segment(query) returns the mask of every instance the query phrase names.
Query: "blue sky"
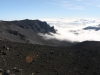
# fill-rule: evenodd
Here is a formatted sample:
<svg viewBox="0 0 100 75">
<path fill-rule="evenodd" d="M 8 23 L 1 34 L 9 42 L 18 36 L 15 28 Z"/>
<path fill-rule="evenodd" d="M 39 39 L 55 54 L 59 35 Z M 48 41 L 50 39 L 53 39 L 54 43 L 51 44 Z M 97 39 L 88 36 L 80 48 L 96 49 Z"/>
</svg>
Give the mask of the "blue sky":
<svg viewBox="0 0 100 75">
<path fill-rule="evenodd" d="M 0 20 L 11 20 L 26 19 L 32 19 L 47 18 L 100 18 L 100 0 L 0 0 Z"/>
</svg>

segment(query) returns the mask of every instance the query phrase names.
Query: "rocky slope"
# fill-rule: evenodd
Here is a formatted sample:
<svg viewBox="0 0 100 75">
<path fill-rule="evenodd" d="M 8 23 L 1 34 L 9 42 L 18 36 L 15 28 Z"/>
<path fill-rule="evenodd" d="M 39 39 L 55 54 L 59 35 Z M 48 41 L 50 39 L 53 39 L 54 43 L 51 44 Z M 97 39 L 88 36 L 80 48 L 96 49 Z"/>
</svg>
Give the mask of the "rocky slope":
<svg viewBox="0 0 100 75">
<path fill-rule="evenodd" d="M 22 43 L 9 42 L 5 41 L 0 41 L 0 70 L 3 75 L 7 75 L 11 74 L 16 75 L 100 75 L 100 42 L 96 43 L 97 42 L 84 42 L 73 46 L 67 47 L 54 47 L 37 45 Z M 92 48 L 91 45 L 91 43 L 95 43 L 95 45 L 92 45 Z M 83 45 L 84 43 L 84 46 L 79 46 L 82 45 Z"/>
<path fill-rule="evenodd" d="M 43 36 L 39 36 L 38 33 L 46 34 L 50 34 L 50 32 L 55 33 L 56 33 L 56 29 L 55 31 L 54 27 L 50 27 L 46 22 L 43 22 L 39 20 L 32 20 L 24 19 L 26 20 L 22 20 L 16 21 L 18 20 L 14 21 L 0 21 L 0 39 L 5 40 L 7 40 L 15 42 L 29 43 L 36 44 L 44 45 L 55 46 L 63 45 L 68 46 L 66 45 L 71 45 L 71 43 L 69 42 L 60 41 L 55 39 L 50 40 L 46 40 L 41 37 Z"/>
</svg>

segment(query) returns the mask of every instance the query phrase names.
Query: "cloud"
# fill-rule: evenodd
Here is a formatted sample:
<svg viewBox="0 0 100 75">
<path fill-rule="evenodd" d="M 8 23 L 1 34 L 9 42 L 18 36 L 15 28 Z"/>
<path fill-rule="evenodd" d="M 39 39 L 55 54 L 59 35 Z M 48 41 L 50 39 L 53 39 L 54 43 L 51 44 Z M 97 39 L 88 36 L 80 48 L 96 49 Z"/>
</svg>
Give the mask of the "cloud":
<svg viewBox="0 0 100 75">
<path fill-rule="evenodd" d="M 100 7 L 100 0 L 51 0 L 51 1 L 47 3 L 58 6 L 66 9 L 73 10 L 84 10 L 88 8 L 86 7 L 92 7 L 90 6 L 95 7 Z"/>
<path fill-rule="evenodd" d="M 98 7 L 100 4 L 100 0 L 87 0 L 83 2 L 85 3 L 84 4 L 89 6 Z"/>
<path fill-rule="evenodd" d="M 58 6 L 62 7 L 66 9 L 75 10 L 83 10 L 84 8 L 84 6 L 75 4 L 77 2 L 81 2 L 83 0 L 72 0 L 74 1 L 68 0 L 52 0 L 51 2 L 47 2 L 47 3 Z M 75 3 L 75 1 L 76 1 L 76 2 Z"/>
<path fill-rule="evenodd" d="M 57 33 L 59 34 L 55 34 L 51 33 L 52 35 L 52 36 L 47 34 L 43 35 L 44 34 L 38 34 L 44 37 L 43 38 L 47 40 L 50 39 L 57 39 L 62 41 L 63 40 L 74 42 L 78 41 L 79 42 L 86 41 L 87 40 L 91 40 L 100 41 L 100 30 L 96 31 L 94 29 L 84 30 L 83 28 L 90 26 L 98 27 L 98 24 L 100 24 L 100 19 L 53 19 L 55 20 L 51 19 L 52 20 L 51 22 L 48 18 L 48 21 L 47 21 L 50 25 L 56 27 L 54 28 L 58 30 Z M 43 20 L 42 18 L 41 20 Z M 46 19 L 45 20 L 46 22 Z"/>
</svg>

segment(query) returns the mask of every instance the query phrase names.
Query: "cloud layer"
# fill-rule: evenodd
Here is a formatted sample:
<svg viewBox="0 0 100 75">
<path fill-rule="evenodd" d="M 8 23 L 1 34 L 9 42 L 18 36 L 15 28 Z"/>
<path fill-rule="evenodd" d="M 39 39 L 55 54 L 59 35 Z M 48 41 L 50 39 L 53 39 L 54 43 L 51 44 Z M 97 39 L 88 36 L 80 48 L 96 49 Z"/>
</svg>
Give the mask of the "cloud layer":
<svg viewBox="0 0 100 75">
<path fill-rule="evenodd" d="M 100 19 L 40 19 L 43 21 L 47 21 L 48 25 L 49 23 L 50 25 L 56 27 L 54 28 L 58 30 L 57 33 L 59 34 L 55 34 L 51 33 L 52 35 L 53 36 L 46 34 L 45 35 L 41 34 L 39 35 L 43 36 L 44 39 L 57 39 L 62 41 L 63 40 L 74 42 L 78 41 L 79 42 L 86 41 L 87 40 L 92 41 L 90 40 L 94 41 L 92 40 L 96 41 L 100 41 L 100 30 L 96 31 L 95 29 L 86 29 L 88 30 L 84 29 L 84 28 L 92 26 L 95 28 L 100 27 L 99 23 L 100 25 Z"/>
</svg>

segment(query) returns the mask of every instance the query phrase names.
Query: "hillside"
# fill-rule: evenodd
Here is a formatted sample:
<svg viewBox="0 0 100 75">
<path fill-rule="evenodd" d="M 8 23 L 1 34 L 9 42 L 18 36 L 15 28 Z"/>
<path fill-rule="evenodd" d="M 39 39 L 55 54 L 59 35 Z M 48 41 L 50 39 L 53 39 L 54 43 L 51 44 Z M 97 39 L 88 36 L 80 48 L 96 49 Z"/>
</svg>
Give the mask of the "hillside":
<svg viewBox="0 0 100 75">
<path fill-rule="evenodd" d="M 41 35 L 40 37 L 39 33 L 42 34 L 49 34 L 50 36 L 50 33 L 55 33 L 56 35 L 56 28 L 55 30 L 53 26 L 51 27 L 45 22 L 43 22 L 39 20 L 32 20 L 24 19 L 26 20 L 22 20 L 8 21 L 0 21 L 0 39 L 2 40 L 6 40 L 15 42 L 28 43 L 37 44 L 44 45 L 55 46 L 59 46 L 63 45 L 68 46 L 66 45 L 70 45 L 73 43 L 61 41 L 55 39 L 49 40 L 45 40 Z"/>
<path fill-rule="evenodd" d="M 84 42 L 82 43 L 77 44 L 77 48 L 76 45 L 68 47 L 55 47 L 45 46 L 37 45 L 22 43 L 9 42 L 5 41 L 0 41 L 0 71 L 3 71 L 1 72 L 5 74 L 3 75 L 7 75 L 8 71 L 10 74 L 21 75 L 54 75 L 100 75 L 100 42 L 96 43 L 96 41 L 94 46 L 93 44 L 91 48 L 91 43 L 94 43 L 92 42 L 88 42 L 88 44 Z M 80 45 L 84 44 L 85 43 L 86 45 L 80 47 Z"/>
</svg>

